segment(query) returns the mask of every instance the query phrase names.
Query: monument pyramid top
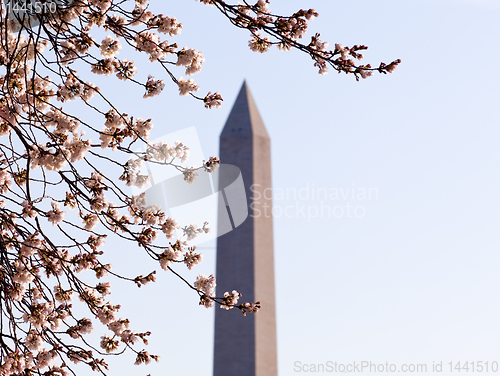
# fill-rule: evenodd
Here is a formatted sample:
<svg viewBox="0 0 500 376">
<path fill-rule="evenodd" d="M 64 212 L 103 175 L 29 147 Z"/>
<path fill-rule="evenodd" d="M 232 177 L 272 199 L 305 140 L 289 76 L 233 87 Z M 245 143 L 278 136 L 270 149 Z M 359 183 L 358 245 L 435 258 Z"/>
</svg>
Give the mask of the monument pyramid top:
<svg viewBox="0 0 500 376">
<path fill-rule="evenodd" d="M 239 93 L 221 134 L 221 137 L 228 137 L 249 134 L 257 135 L 268 138 L 269 136 L 262 120 L 246 81 L 244 81 Z"/>
</svg>

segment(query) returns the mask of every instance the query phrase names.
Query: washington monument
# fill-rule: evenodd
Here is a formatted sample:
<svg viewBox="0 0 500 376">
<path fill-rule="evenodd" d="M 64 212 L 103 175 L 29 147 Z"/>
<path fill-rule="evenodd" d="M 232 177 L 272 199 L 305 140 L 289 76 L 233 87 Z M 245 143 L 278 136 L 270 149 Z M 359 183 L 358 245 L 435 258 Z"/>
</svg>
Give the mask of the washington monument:
<svg viewBox="0 0 500 376">
<path fill-rule="evenodd" d="M 240 225 L 233 219 L 237 213 L 231 214 L 232 203 L 224 196 L 224 202 L 219 203 L 219 225 L 228 212 L 232 218 L 233 230 L 217 238 L 217 265 L 216 269 L 217 289 L 216 296 L 221 296 L 227 291 L 237 290 L 243 295 L 239 300 L 251 302 L 260 301 L 262 308 L 256 313 L 244 317 L 240 311 L 235 309 L 228 311 L 217 309 L 215 316 L 214 376 L 277 376 L 277 366 L 274 265 L 273 246 L 273 223 L 271 213 L 272 204 L 271 191 L 271 172 L 270 139 L 247 85 L 244 83 L 224 127 L 220 137 L 220 163 L 237 166 L 241 171 L 247 202 L 248 216 Z M 228 185 L 220 181 L 219 186 Z"/>
</svg>

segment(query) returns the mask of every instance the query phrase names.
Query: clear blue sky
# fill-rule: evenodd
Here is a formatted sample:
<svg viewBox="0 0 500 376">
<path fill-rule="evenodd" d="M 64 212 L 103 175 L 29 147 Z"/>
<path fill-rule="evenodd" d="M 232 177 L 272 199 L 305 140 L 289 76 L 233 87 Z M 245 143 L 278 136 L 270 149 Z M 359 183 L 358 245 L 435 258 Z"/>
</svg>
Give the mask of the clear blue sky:
<svg viewBox="0 0 500 376">
<path fill-rule="evenodd" d="M 500 295 L 500 202 L 498 100 L 500 96 L 500 80 L 496 64 L 500 59 L 499 2 L 486 0 L 366 1 L 272 0 L 270 9 L 277 13 L 291 13 L 301 7 L 317 9 L 321 16 L 310 24 L 310 32 L 320 31 L 323 39 L 333 43 L 369 45 L 364 61 L 375 65 L 401 58 L 403 62 L 393 75 L 377 75 L 361 82 L 333 72 L 321 77 L 307 57 L 297 52 L 284 53 L 275 50 L 263 55 L 253 53 L 247 48 L 248 32 L 234 29 L 217 11 L 192 0 L 180 2 L 152 2 L 153 9 L 177 18 L 185 25 L 182 35 L 170 40 L 203 51 L 206 59 L 202 72 L 194 77 L 203 93 L 219 90 L 225 99 L 222 109 L 207 111 L 195 100 L 177 96 L 175 85 L 168 83 L 162 96 L 142 101 L 142 92 L 119 99 L 129 114 L 152 119 L 156 127 L 151 138 L 196 125 L 206 156 L 218 153 L 218 137 L 244 78 L 249 85 L 272 140 L 273 186 L 277 189 L 337 189 L 376 190 L 378 195 L 366 200 L 345 198 L 323 200 L 324 207 L 363 207 L 363 218 L 333 217 L 304 218 L 300 215 L 275 217 L 275 246 L 279 375 L 294 375 L 294 362 L 311 363 L 370 361 L 374 363 L 426 363 L 442 361 L 445 372 L 450 361 L 500 361 Z M 139 289 L 116 284 L 111 300 L 123 303 L 122 313 L 130 317 L 134 327 L 154 331 L 148 351 L 163 356 L 159 365 L 134 367 L 132 358 L 113 361 L 112 375 L 212 375 L 213 312 L 197 306 L 197 299 L 173 275 L 159 273 L 157 284 Z M 136 261 L 140 250 L 114 250 L 120 261 L 114 262 L 116 270 L 125 270 Z M 198 271 L 209 274 L 215 271 L 215 249 L 206 248 L 206 262 L 185 275 L 193 281 Z M 288 198 L 274 200 L 277 207 L 292 205 L 321 208 L 321 200 Z M 152 66 L 144 62 L 138 73 L 145 78 Z M 118 98 L 123 91 L 117 90 L 110 96 Z"/>
</svg>

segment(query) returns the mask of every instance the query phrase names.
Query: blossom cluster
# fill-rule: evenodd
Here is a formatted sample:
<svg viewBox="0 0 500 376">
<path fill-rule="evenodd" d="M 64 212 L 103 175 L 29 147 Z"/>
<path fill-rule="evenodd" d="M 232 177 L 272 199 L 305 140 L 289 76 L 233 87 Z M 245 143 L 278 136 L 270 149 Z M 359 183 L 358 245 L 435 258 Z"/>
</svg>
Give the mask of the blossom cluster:
<svg viewBox="0 0 500 376">
<path fill-rule="evenodd" d="M 228 310 L 234 308 L 236 305 L 241 294 L 239 293 L 235 290 L 234 289 L 231 293 L 227 292 L 224 293 L 224 298 L 223 302 L 220 306 L 220 308 Z"/>
<path fill-rule="evenodd" d="M 212 274 L 208 277 L 203 274 L 199 274 L 196 279 L 193 286 L 201 292 L 200 301 L 199 305 L 203 305 L 207 308 L 213 307 L 214 303 L 215 292 L 216 282 L 214 275 Z"/>
</svg>

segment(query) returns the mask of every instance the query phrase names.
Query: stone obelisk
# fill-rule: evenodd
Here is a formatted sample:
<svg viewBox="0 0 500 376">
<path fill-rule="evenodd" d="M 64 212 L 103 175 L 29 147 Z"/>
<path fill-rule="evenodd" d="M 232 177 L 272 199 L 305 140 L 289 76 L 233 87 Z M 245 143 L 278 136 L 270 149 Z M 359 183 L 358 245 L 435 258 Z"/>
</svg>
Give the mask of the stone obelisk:
<svg viewBox="0 0 500 376">
<path fill-rule="evenodd" d="M 220 136 L 220 159 L 222 164 L 232 164 L 240 169 L 245 189 L 249 215 L 242 224 L 217 239 L 216 295 L 220 296 L 235 289 L 242 294 L 240 302 L 260 301 L 262 306 L 259 312 L 248 314 L 244 317 L 240 311 L 235 309 L 228 311 L 217 308 L 215 316 L 214 376 L 277 376 L 277 366 L 274 265 L 273 246 L 270 139 L 247 85 L 244 82 Z M 231 212 L 231 206 L 226 199 L 224 210 Z"/>
</svg>

